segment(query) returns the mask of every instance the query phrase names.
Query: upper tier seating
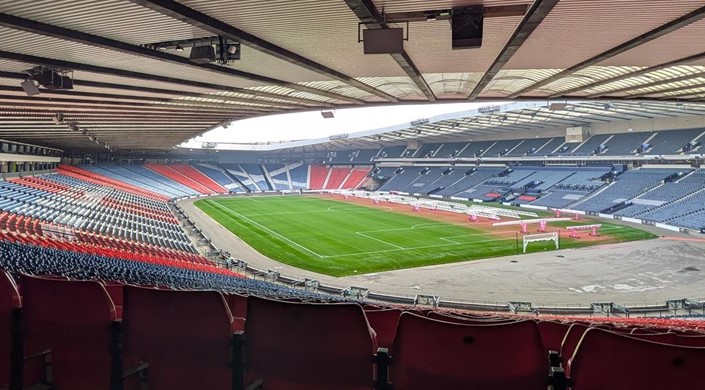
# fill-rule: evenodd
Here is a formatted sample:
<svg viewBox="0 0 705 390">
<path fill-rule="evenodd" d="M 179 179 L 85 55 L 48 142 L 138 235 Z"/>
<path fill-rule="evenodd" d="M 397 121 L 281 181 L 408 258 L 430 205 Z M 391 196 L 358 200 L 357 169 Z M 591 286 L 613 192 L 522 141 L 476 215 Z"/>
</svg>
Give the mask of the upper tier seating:
<svg viewBox="0 0 705 390">
<path fill-rule="evenodd" d="M 439 143 L 429 143 L 427 144 L 423 144 L 420 148 L 415 151 L 414 158 L 432 158 L 436 156 L 436 151 L 443 145 Z"/>
<path fill-rule="evenodd" d="M 695 171 L 674 182 L 667 182 L 631 200 L 632 205 L 616 213 L 618 215 L 628 217 L 635 217 L 650 211 L 653 211 L 660 207 L 666 207 L 670 202 L 674 202 L 698 191 L 705 189 L 705 172 L 699 171 Z"/>
<path fill-rule="evenodd" d="M 444 143 L 441 148 L 436 151 L 434 158 L 449 158 L 458 156 L 462 150 L 467 144 L 467 142 L 457 142 L 453 143 Z"/>
<path fill-rule="evenodd" d="M 524 140 L 511 151 L 506 156 L 516 156 L 533 155 L 537 153 L 542 147 L 554 139 L 552 138 L 537 138 L 531 139 Z"/>
<path fill-rule="evenodd" d="M 691 129 L 667 131 L 659 131 L 648 143 L 652 146 L 643 153 L 645 154 L 650 155 L 677 155 L 682 153 L 682 147 L 702 135 L 705 129 L 698 128 L 696 129 Z"/>
<path fill-rule="evenodd" d="M 496 141 L 476 141 L 474 142 L 470 142 L 468 146 L 462 151 L 458 157 L 474 157 L 483 155 Z"/>
<path fill-rule="evenodd" d="M 522 141 L 518 140 L 501 140 L 493 143 L 482 155 L 484 157 L 492 157 L 503 156 L 512 151 Z"/>
<path fill-rule="evenodd" d="M 607 149 L 600 154 L 607 155 L 630 155 L 635 153 L 637 148 L 643 144 L 651 135 L 651 133 L 630 133 L 614 134 L 605 144 Z"/>
<path fill-rule="evenodd" d="M 585 155 L 589 156 L 594 154 L 594 151 L 600 147 L 610 136 L 606 134 L 601 134 L 592 136 L 582 143 L 577 145 L 572 149 L 571 154 L 580 155 Z"/>
<path fill-rule="evenodd" d="M 379 155 L 380 158 L 398 158 L 403 157 L 402 154 L 406 149 L 406 146 L 401 145 L 399 146 L 387 147 L 383 148 Z"/>
</svg>

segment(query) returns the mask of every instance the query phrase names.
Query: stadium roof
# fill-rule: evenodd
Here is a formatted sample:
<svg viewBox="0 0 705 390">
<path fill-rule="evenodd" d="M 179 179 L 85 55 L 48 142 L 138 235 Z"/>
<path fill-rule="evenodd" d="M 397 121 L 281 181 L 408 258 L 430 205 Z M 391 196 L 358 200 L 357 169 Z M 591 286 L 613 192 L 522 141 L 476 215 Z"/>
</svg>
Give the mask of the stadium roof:
<svg viewBox="0 0 705 390">
<path fill-rule="evenodd" d="M 0 0 L 0 138 L 69 149 L 110 148 L 114 150 L 168 149 L 227 121 L 272 113 L 379 104 L 465 100 L 592 99 L 695 102 L 705 100 L 705 7 L 702 0 L 591 0 L 437 0 L 269 0 L 265 1 L 185 0 Z M 482 48 L 452 51 L 450 22 L 442 17 L 449 8 L 484 5 Z M 403 27 L 408 38 L 400 54 L 365 55 L 358 37 L 361 22 L 364 28 Z M 59 91 L 41 90 L 40 95 L 28 96 L 19 84 L 27 78 L 27 71 L 39 66 L 72 71 L 74 89 Z M 241 59 L 230 64 L 198 63 L 189 59 L 192 47 L 218 42 L 219 35 L 230 44 L 241 43 Z"/>
<path fill-rule="evenodd" d="M 520 102 L 498 105 L 488 105 L 473 110 L 450 113 L 385 127 L 355 133 L 339 134 L 324 138 L 279 142 L 245 143 L 240 144 L 219 142 L 211 146 L 221 150 L 245 150 L 294 152 L 312 150 L 332 150 L 362 148 L 376 148 L 383 146 L 406 144 L 408 140 L 416 140 L 434 142 L 467 142 L 474 137 L 503 136 L 511 134 L 516 138 L 525 138 L 532 130 L 549 129 L 564 129 L 568 127 L 590 127 L 595 123 L 608 123 L 643 119 L 672 118 L 692 116 L 705 116 L 705 104 L 701 103 L 640 102 L 626 101 L 585 101 L 579 100 L 556 102 Z"/>
</svg>

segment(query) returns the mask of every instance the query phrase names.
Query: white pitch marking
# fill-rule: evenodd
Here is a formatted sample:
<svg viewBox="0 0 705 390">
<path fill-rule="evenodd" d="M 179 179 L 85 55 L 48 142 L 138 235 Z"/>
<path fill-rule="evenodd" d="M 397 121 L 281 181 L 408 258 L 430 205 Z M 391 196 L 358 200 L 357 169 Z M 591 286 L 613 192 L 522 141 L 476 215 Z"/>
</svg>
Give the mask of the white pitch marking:
<svg viewBox="0 0 705 390">
<path fill-rule="evenodd" d="M 249 222 L 258 226 L 263 229 L 280 238 L 283 240 L 287 241 L 296 246 L 320 258 L 325 258 L 325 257 L 306 247 L 278 233 L 264 226 L 257 222 L 234 211 L 230 209 L 224 207 L 214 202 L 218 207 L 223 210 L 227 213 L 233 214 Z"/>
<path fill-rule="evenodd" d="M 381 239 L 374 237 L 368 235 L 363 232 L 358 232 L 354 233 L 357 234 L 367 238 L 395 247 L 399 249 L 410 249 L 391 243 L 387 242 Z"/>
</svg>

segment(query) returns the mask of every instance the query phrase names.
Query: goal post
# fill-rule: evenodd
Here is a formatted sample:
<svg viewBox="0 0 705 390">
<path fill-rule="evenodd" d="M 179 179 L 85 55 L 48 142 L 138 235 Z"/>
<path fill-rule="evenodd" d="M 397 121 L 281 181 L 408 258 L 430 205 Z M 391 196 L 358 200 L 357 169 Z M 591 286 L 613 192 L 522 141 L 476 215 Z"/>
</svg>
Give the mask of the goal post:
<svg viewBox="0 0 705 390">
<path fill-rule="evenodd" d="M 559 236 L 558 232 L 550 232 L 552 233 L 547 233 L 528 235 L 523 235 L 523 253 L 526 253 L 527 248 L 528 244 L 533 242 L 550 241 L 554 241 L 556 249 L 559 249 Z"/>
</svg>

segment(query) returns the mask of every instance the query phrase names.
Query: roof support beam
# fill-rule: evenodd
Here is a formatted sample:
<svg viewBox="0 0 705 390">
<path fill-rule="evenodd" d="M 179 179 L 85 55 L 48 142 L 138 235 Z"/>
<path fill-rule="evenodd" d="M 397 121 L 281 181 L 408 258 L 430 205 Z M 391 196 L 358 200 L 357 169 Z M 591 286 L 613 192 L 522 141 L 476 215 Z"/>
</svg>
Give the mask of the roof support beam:
<svg viewBox="0 0 705 390">
<path fill-rule="evenodd" d="M 510 38 L 500 52 L 468 97 L 470 99 L 475 99 L 486 87 L 519 49 L 555 6 L 559 0 L 535 0 Z"/>
<path fill-rule="evenodd" d="M 632 91 L 636 91 L 644 89 L 657 87 L 673 83 L 686 81 L 698 78 L 705 78 L 705 72 L 699 72 L 701 73 L 696 73 L 663 80 L 660 80 L 649 83 L 626 87 L 589 96 L 594 97 L 610 95 Z M 699 86 L 682 86 L 674 87 L 657 91 L 643 92 L 629 95 L 628 98 L 635 98 L 643 96 L 651 95 L 670 92 L 675 92 L 687 89 L 697 88 Z"/>
<path fill-rule="evenodd" d="M 18 17 L 0 12 L 0 26 L 3 26 L 32 33 L 70 41 L 120 52 L 145 58 L 168 62 L 189 67 L 218 73 L 226 75 L 285 87 L 294 90 L 318 95 L 355 104 L 363 104 L 363 101 L 345 96 L 297 84 L 213 64 L 197 64 L 184 57 L 167 53 L 90 34 L 57 26 Z"/>
<path fill-rule="evenodd" d="M 559 92 L 553 95 L 549 96 L 549 98 L 554 98 L 558 96 L 564 96 L 573 93 L 583 91 L 608 84 L 619 81 L 639 76 L 664 69 L 674 66 L 700 60 L 705 59 L 705 52 L 685 57 L 650 67 L 645 68 L 610 78 L 596 81 L 592 83 Z M 602 94 L 609 94 L 609 91 Z M 595 94 L 599 96 L 600 94 Z"/>
<path fill-rule="evenodd" d="M 514 98 L 525 94 L 590 66 L 598 64 L 608 59 L 668 34 L 705 17 L 705 5 L 685 15 L 653 29 L 613 48 L 594 56 L 568 68 L 554 75 L 513 93 L 509 98 Z"/>
<path fill-rule="evenodd" d="M 371 0 L 344 0 L 349 7 L 356 15 L 365 26 L 369 28 L 384 29 L 388 28 L 388 25 Z M 395 53 L 390 55 L 404 71 L 414 82 L 419 89 L 426 97 L 430 101 L 436 101 L 436 97 L 431 88 L 422 75 L 420 71 L 416 66 L 405 50 L 400 53 Z"/>
<path fill-rule="evenodd" d="M 398 102 L 399 99 L 342 73 L 258 37 L 172 0 L 129 0 L 138 4 L 173 18 L 223 37 L 237 40 L 246 45 L 267 54 L 294 64 L 309 70 L 342 82 L 371 94 L 389 101 Z"/>
<path fill-rule="evenodd" d="M 292 102 L 298 104 L 309 104 L 317 106 L 323 106 L 332 107 L 332 105 L 327 103 L 317 101 L 240 88 L 176 78 L 106 67 L 61 60 L 5 51 L 0 51 L 0 58 L 39 65 L 64 68 L 83 71 L 100 74 L 105 74 L 139 80 L 156 81 L 179 85 L 196 87 L 222 91 L 226 91 L 270 99 L 278 99 Z"/>
<path fill-rule="evenodd" d="M 155 104 L 157 103 L 171 104 L 166 107 L 176 106 L 181 107 L 192 106 L 197 110 L 203 107 L 231 108 L 240 111 L 269 113 L 278 112 L 282 110 L 262 107 L 216 102 L 208 102 L 162 98 L 101 93 L 85 92 L 69 90 L 49 90 L 41 88 L 40 90 L 43 96 L 53 95 L 71 97 L 92 97 L 102 99 L 117 99 L 110 101 L 96 99 L 92 100 L 84 99 L 88 101 L 99 103 L 111 103 L 125 105 L 134 105 L 138 104 L 146 106 L 157 107 L 164 107 L 164 104 Z M 22 87 L 0 86 L 0 91 L 23 93 L 22 97 L 24 97 L 24 91 Z M 215 96 L 210 99 L 217 100 L 221 100 Z M 119 100 L 128 100 L 123 103 Z"/>
<path fill-rule="evenodd" d="M 276 101 L 266 101 L 255 99 L 212 94 L 200 93 L 185 91 L 146 87 L 85 80 L 74 80 L 74 85 L 94 88 L 151 93 L 157 94 L 210 99 L 235 102 L 236 103 L 246 103 L 255 104 L 261 106 L 246 106 L 255 109 L 261 109 L 268 110 L 272 107 L 291 108 L 300 108 L 300 105 Z M 8 78 L 22 80 L 26 79 L 26 74 L 21 73 L 0 71 L 0 78 Z"/>
</svg>

